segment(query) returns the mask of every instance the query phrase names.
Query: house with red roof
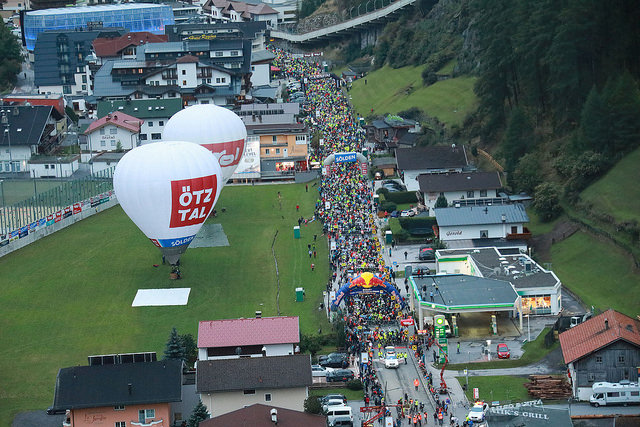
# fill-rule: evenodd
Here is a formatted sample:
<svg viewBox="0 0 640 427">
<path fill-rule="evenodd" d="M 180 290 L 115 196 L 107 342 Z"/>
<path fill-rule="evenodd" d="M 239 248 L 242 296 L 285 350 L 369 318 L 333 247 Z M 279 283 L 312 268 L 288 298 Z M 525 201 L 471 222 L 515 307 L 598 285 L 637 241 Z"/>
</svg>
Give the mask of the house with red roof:
<svg viewBox="0 0 640 427">
<path fill-rule="evenodd" d="M 638 382 L 638 368 L 640 364 L 640 321 L 611 309 L 603 313 L 588 320 L 560 334 L 559 339 L 564 360 L 568 367 L 568 372 L 573 388 L 573 396 L 580 400 L 588 400 L 592 392 L 592 385 L 597 382 L 609 382 L 616 383 L 622 380 Z"/>
<path fill-rule="evenodd" d="M 103 59 L 135 59 L 136 55 L 136 47 L 148 43 L 163 43 L 168 41 L 168 35 L 158 35 L 148 32 L 131 32 L 118 37 L 114 37 L 108 38 L 104 37 L 96 38 L 93 42 L 93 48 L 97 57 Z"/>
<path fill-rule="evenodd" d="M 139 135 L 143 120 L 121 112 L 117 112 L 108 114 L 91 123 L 84 133 L 87 137 L 87 143 L 88 149 L 92 152 L 116 151 L 120 149 L 127 151 L 134 148 L 139 145 Z"/>
<path fill-rule="evenodd" d="M 198 359 L 202 361 L 207 360 L 247 357 L 294 355 L 298 351 L 297 347 L 300 341 L 299 320 L 298 316 L 281 316 L 279 317 L 264 317 L 203 321 L 199 322 L 198 333 Z"/>
</svg>

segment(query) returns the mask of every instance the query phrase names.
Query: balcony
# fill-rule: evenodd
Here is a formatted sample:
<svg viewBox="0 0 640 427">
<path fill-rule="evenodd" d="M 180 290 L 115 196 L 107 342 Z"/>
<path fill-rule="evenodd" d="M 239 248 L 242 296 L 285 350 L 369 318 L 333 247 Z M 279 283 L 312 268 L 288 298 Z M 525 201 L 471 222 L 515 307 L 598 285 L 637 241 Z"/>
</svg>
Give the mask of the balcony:
<svg viewBox="0 0 640 427">
<path fill-rule="evenodd" d="M 143 423 L 138 420 L 139 421 L 130 421 L 130 425 L 134 426 L 147 427 L 162 425 L 163 421 L 164 420 L 161 419 L 157 420 L 147 420 Z"/>
<path fill-rule="evenodd" d="M 506 235 L 506 239 L 509 240 L 527 240 L 531 238 L 532 234 L 528 229 L 527 227 L 523 227 L 523 233 L 511 233 Z"/>
</svg>

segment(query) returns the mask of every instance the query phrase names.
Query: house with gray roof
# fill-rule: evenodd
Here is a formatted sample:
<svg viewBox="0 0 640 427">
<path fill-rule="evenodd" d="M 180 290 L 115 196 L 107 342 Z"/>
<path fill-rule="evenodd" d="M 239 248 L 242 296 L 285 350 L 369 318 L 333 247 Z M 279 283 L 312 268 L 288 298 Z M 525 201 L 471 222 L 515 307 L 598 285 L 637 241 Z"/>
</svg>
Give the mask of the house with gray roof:
<svg viewBox="0 0 640 427">
<path fill-rule="evenodd" d="M 463 205 L 477 205 L 500 204 L 507 201 L 498 195 L 498 191 L 502 186 L 500 175 L 496 172 L 466 172 L 462 173 L 428 174 L 422 174 L 418 176 L 418 181 L 420 192 L 423 198 L 425 206 L 430 210 L 431 214 L 439 197 L 444 196 L 450 206 Z"/>
<path fill-rule="evenodd" d="M 530 234 L 524 225 L 530 221 L 523 204 L 507 204 L 503 205 L 469 206 L 457 205 L 453 207 L 434 209 L 438 228 L 438 237 L 445 242 L 460 240 L 500 239 L 517 240 L 528 238 Z"/>
<path fill-rule="evenodd" d="M 417 191 L 420 189 L 418 181 L 418 176 L 422 174 L 441 173 L 459 173 L 467 170 L 469 165 L 465 147 L 453 145 L 444 145 L 409 148 L 399 148 L 395 150 L 397 169 L 401 174 L 404 183 L 408 191 Z"/>
<path fill-rule="evenodd" d="M 197 362 L 196 390 L 204 404 L 213 417 L 228 413 L 256 403 L 263 403 L 297 411 L 304 411 L 304 401 L 308 395 L 308 388 L 312 383 L 310 354 L 295 354 L 295 355 L 264 357 L 246 357 L 230 359 L 201 360 Z"/>
</svg>

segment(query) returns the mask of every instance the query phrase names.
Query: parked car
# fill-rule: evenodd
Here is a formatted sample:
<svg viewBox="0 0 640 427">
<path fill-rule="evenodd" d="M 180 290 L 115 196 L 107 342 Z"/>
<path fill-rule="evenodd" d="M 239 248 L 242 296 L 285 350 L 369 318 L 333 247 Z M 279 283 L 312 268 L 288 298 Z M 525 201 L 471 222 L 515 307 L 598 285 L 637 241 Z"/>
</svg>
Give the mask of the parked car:
<svg viewBox="0 0 640 427">
<path fill-rule="evenodd" d="M 326 368 L 328 367 L 333 368 L 345 368 L 348 364 L 348 355 L 341 353 L 330 353 L 326 359 L 320 361 L 320 365 Z"/>
<path fill-rule="evenodd" d="M 471 409 L 468 415 L 469 419 L 476 423 L 484 421 L 486 411 L 488 408 L 488 404 L 484 403 L 485 402 L 477 401 Z"/>
<path fill-rule="evenodd" d="M 397 211 L 392 211 L 390 215 L 390 217 L 395 218 L 399 217 L 401 212 L 396 210 Z"/>
<path fill-rule="evenodd" d="M 499 343 L 498 345 L 497 343 L 497 354 L 499 359 L 506 359 L 510 358 L 510 351 L 507 345 L 503 343 Z"/>
<path fill-rule="evenodd" d="M 323 412 L 327 413 L 328 408 L 332 406 L 344 406 L 345 404 L 343 400 L 339 398 L 335 399 L 330 399 L 323 403 L 322 406 Z"/>
<path fill-rule="evenodd" d="M 435 260 L 435 251 L 432 247 L 428 246 L 421 246 L 419 249 L 419 254 L 418 256 L 419 260 Z"/>
<path fill-rule="evenodd" d="M 353 371 L 346 369 L 336 369 L 335 371 L 327 373 L 327 382 L 349 381 L 354 379 L 354 375 Z"/>
<path fill-rule="evenodd" d="M 382 184 L 383 187 L 392 187 L 397 191 L 405 191 L 406 187 L 400 183 L 396 181 L 392 180 L 385 180 Z"/>
<path fill-rule="evenodd" d="M 330 400 L 335 399 L 342 399 L 343 402 L 346 406 L 347 402 L 347 397 L 342 394 L 329 394 L 319 398 L 320 403 L 323 405 Z"/>
<path fill-rule="evenodd" d="M 312 377 L 326 377 L 327 372 L 328 372 L 327 368 L 323 367 L 319 365 L 312 365 Z"/>
<path fill-rule="evenodd" d="M 414 217 L 416 214 L 415 210 L 411 209 L 407 210 L 405 210 L 401 211 L 400 216 L 401 217 Z"/>
</svg>

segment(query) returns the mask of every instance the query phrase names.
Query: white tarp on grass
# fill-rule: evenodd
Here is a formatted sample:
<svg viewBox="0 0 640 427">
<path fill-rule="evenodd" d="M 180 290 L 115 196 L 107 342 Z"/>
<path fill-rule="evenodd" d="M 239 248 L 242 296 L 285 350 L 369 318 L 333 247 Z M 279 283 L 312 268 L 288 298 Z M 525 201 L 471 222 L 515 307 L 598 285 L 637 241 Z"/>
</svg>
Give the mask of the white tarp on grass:
<svg viewBox="0 0 640 427">
<path fill-rule="evenodd" d="M 132 303 L 132 307 L 149 306 L 162 306 L 187 305 L 190 291 L 190 288 L 173 288 L 171 289 L 139 289 Z"/>
</svg>

